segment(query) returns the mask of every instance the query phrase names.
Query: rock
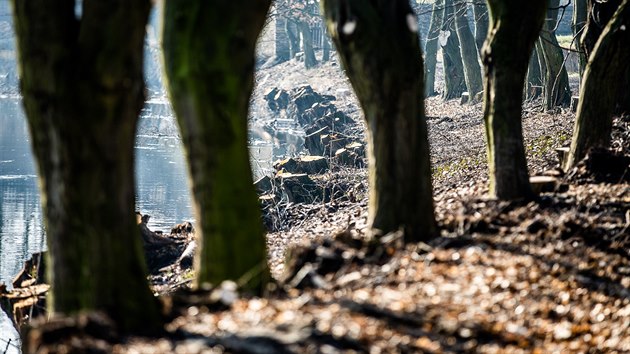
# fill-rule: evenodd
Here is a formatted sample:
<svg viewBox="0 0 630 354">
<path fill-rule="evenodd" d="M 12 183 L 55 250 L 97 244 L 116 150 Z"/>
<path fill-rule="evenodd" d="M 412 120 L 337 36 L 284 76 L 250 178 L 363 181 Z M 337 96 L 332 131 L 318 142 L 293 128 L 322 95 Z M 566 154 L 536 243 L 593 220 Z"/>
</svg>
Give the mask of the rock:
<svg viewBox="0 0 630 354">
<path fill-rule="evenodd" d="M 280 181 L 282 190 L 286 195 L 289 201 L 295 203 L 311 203 L 323 200 L 323 189 L 319 186 L 306 174 L 294 174 L 285 172 L 277 175 Z"/>
<path fill-rule="evenodd" d="M 280 161 L 278 163 L 274 164 L 274 168 L 279 171 L 284 170 L 285 172 L 301 174 L 320 174 L 326 172 L 329 168 L 327 160 L 322 156 L 304 156 L 297 158 L 291 158 Z"/>
</svg>

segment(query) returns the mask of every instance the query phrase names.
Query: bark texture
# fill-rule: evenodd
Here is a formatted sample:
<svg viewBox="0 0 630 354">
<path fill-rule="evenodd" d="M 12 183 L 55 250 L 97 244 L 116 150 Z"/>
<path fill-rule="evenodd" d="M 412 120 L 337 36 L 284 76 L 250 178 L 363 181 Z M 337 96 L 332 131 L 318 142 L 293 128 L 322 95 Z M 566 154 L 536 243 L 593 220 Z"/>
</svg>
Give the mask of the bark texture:
<svg viewBox="0 0 630 354">
<path fill-rule="evenodd" d="M 199 253 L 196 259 L 197 286 L 206 283 L 217 284 L 226 279 L 241 280 L 240 285 L 252 291 L 261 291 L 269 278 L 266 257 L 265 239 L 260 217 L 260 210 L 252 179 L 247 140 L 248 105 L 253 85 L 255 43 L 263 25 L 270 1 L 223 0 L 211 2 L 203 0 L 165 0 L 164 5 L 163 52 L 170 97 L 176 113 L 189 163 L 196 219 L 199 223 L 197 238 L 200 242 Z"/>
<path fill-rule="evenodd" d="M 540 63 L 538 55 L 538 50 L 534 49 L 532 52 L 528 68 L 526 88 L 527 90 L 526 95 L 526 99 L 531 100 L 538 98 L 542 91 L 537 87 L 542 87 L 543 83 Z"/>
<path fill-rule="evenodd" d="M 502 200 L 521 199 L 528 199 L 534 196 L 530 186 L 523 142 L 521 118 L 523 85 L 531 53 L 542 26 L 547 4 L 546 0 L 517 1 L 488 0 L 491 15 L 489 35 L 483 47 L 483 61 L 485 69 L 484 117 L 488 147 L 488 158 L 490 174 L 490 194 Z"/>
<path fill-rule="evenodd" d="M 460 52 L 460 45 L 455 26 L 454 0 L 445 0 L 444 3 L 442 27 L 442 33 L 449 34 L 446 43 L 442 48 L 443 64 L 445 83 L 444 91 L 442 95 L 445 100 L 459 98 L 466 89 L 466 85 L 462 59 Z"/>
<path fill-rule="evenodd" d="M 275 16 L 275 35 L 274 39 L 275 45 L 275 63 L 278 64 L 287 61 L 291 58 L 290 53 L 291 55 L 288 36 L 286 29 L 286 25 L 287 19 L 277 13 Z"/>
<path fill-rule="evenodd" d="M 407 0 L 376 0 L 368 2 L 361 0 L 326 0 L 322 4 L 327 19 L 328 27 L 348 76 L 364 110 L 368 130 L 369 186 L 370 186 L 369 217 L 370 226 L 385 233 L 404 229 L 406 241 L 427 240 L 435 235 L 436 229 L 433 207 L 430 164 L 423 96 L 423 71 L 415 16 Z"/>
<path fill-rule="evenodd" d="M 473 8 L 473 12 L 475 27 L 475 40 L 479 55 L 481 58 L 481 51 L 485 40 L 487 36 L 489 24 L 489 15 L 487 5 L 485 1 L 479 0 L 475 0 L 472 4 Z"/>
<path fill-rule="evenodd" d="M 150 6 L 149 0 L 83 1 L 81 19 L 75 16 L 75 0 L 52 0 L 24 1 L 14 0 L 13 4 L 17 41 L 21 91 L 39 173 L 50 260 L 49 274 L 52 290 L 49 300 L 50 310 L 70 314 L 85 310 L 101 310 L 107 312 L 124 331 L 149 331 L 161 325 L 158 306 L 148 287 L 140 235 L 134 211 L 134 142 L 137 119 L 144 100 L 144 86 L 142 72 L 144 35 Z"/>
<path fill-rule="evenodd" d="M 425 96 L 428 97 L 436 95 L 435 86 L 436 66 L 437 62 L 438 40 L 441 28 L 443 15 L 443 0 L 436 0 L 433 5 L 430 26 L 425 45 L 425 92 Z"/>
<path fill-rule="evenodd" d="M 560 47 L 555 35 L 555 31 L 558 20 L 558 12 L 559 0 L 548 0 L 548 8 L 549 8 L 543 28 L 540 34 L 540 43 L 542 50 L 543 57 L 546 68 L 545 83 L 545 93 L 544 104 L 546 109 L 549 110 L 559 106 L 564 107 L 570 105 L 571 96 L 571 92 L 569 84 L 568 75 L 565 64 L 564 55 L 563 51 Z"/>
<path fill-rule="evenodd" d="M 572 23 L 572 30 L 575 43 L 575 47 L 581 52 L 578 53 L 579 59 L 579 70 L 580 78 L 582 78 L 587 61 L 587 56 L 585 52 L 582 48 L 581 39 L 584 29 L 586 25 L 588 14 L 588 0 L 575 0 L 574 3 Z"/>
<path fill-rule="evenodd" d="M 584 80 L 581 90 L 570 153 L 565 166 L 567 170 L 577 164 L 586 154 L 589 149 L 595 147 L 608 147 L 610 143 L 610 136 L 612 128 L 612 119 L 620 100 L 626 96 L 621 92 L 626 91 L 630 84 L 630 27 L 630 6 L 628 0 L 624 0 L 603 32 L 595 46 L 584 73 Z"/>
<path fill-rule="evenodd" d="M 481 71 L 478 59 L 478 54 L 475 43 L 475 39 L 469 27 L 467 13 L 467 5 L 465 1 L 457 1 L 455 4 L 455 10 L 456 30 L 460 45 L 460 52 L 462 60 L 466 86 L 470 98 L 470 102 L 474 102 L 476 95 L 482 91 L 482 82 Z"/>
<path fill-rule="evenodd" d="M 309 24 L 306 22 L 299 22 L 298 25 L 299 29 L 302 39 L 302 44 L 304 56 L 304 62 L 307 69 L 315 67 L 317 65 L 317 61 L 314 52 L 312 40 L 312 36 Z"/>
</svg>

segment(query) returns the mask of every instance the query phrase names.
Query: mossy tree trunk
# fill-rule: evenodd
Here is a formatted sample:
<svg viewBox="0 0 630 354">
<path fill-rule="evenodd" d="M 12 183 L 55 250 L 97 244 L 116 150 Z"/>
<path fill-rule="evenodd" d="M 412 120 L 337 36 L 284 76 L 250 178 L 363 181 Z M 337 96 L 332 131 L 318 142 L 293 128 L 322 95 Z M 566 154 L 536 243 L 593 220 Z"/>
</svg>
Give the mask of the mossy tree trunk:
<svg viewBox="0 0 630 354">
<path fill-rule="evenodd" d="M 361 0 L 326 0 L 321 3 L 327 18 L 328 27 L 348 76 L 356 92 L 365 115 L 368 131 L 369 182 L 370 189 L 369 220 L 371 227 L 385 233 L 404 229 L 406 241 L 427 240 L 436 234 L 436 226 L 434 218 L 429 153 L 423 98 L 423 71 L 415 16 L 407 0 L 376 0 L 369 2 Z"/>
<path fill-rule="evenodd" d="M 443 19 L 441 29 L 443 33 L 450 33 L 445 45 L 442 45 L 443 65 L 445 84 L 444 91 L 441 96 L 446 100 L 459 98 L 466 89 L 466 84 L 462 60 L 460 52 L 460 44 L 455 27 L 454 0 L 444 0 Z"/>
<path fill-rule="evenodd" d="M 134 211 L 134 143 L 137 120 L 144 101 L 143 64 L 143 44 L 150 5 L 149 0 L 83 1 L 81 18 L 75 16 L 75 0 L 14 1 L 13 7 L 17 40 L 21 90 L 39 174 L 50 261 L 49 274 L 52 290 L 49 299 L 49 310 L 70 314 L 87 310 L 105 310 L 124 331 L 149 331 L 161 326 L 158 303 L 149 290 L 140 235 Z"/>
<path fill-rule="evenodd" d="M 586 27 L 580 40 L 582 48 L 585 53 L 587 62 L 592 52 L 604 29 L 621 4 L 623 0 L 609 0 L 605 1 L 587 0 L 587 9 L 588 13 L 586 21 Z"/>
<path fill-rule="evenodd" d="M 442 24 L 443 10 L 443 0 L 436 0 L 433 5 L 430 26 L 425 45 L 425 75 L 424 73 L 425 81 L 425 96 L 427 97 L 436 95 L 435 86 L 436 67 L 437 61 L 438 41 Z"/>
<path fill-rule="evenodd" d="M 575 43 L 575 48 L 579 51 L 578 55 L 579 61 L 579 74 L 581 79 L 588 59 L 586 53 L 582 50 L 581 39 L 582 34 L 584 29 L 586 25 L 588 15 L 587 0 L 575 0 L 574 3 L 572 23 L 572 30 Z"/>
<path fill-rule="evenodd" d="M 545 85 L 545 94 L 544 105 L 547 110 L 560 106 L 565 107 L 569 105 L 571 100 L 571 92 L 569 84 L 568 75 L 565 64 L 564 55 L 563 51 L 560 47 L 555 35 L 555 31 L 558 20 L 558 14 L 559 0 L 548 0 L 548 11 L 544 25 L 540 35 L 539 41 L 542 49 L 543 57 L 546 66 Z"/>
<path fill-rule="evenodd" d="M 610 143 L 612 126 L 612 118 L 620 100 L 625 98 L 623 93 L 630 85 L 630 36 L 630 7 L 628 0 L 624 0 L 613 17 L 605 28 L 590 57 L 584 75 L 584 80 L 580 93 L 580 97 L 570 152 L 564 169 L 574 167 L 586 154 L 589 149 L 595 147 L 608 147 Z"/>
<path fill-rule="evenodd" d="M 315 67 L 317 64 L 317 60 L 315 56 L 313 47 L 311 30 L 309 24 L 306 22 L 302 21 L 298 23 L 299 31 L 301 35 L 302 41 L 302 45 L 304 57 L 305 68 L 308 69 Z"/>
<path fill-rule="evenodd" d="M 266 244 L 261 222 L 259 203 L 254 189 L 247 142 L 248 106 L 253 85 L 255 45 L 271 1 L 222 0 L 211 2 L 203 0 L 164 0 L 163 45 L 165 69 L 171 101 L 178 120 L 189 164 L 194 200 L 195 215 L 199 224 L 197 235 L 200 245 L 196 260 L 197 286 L 206 283 L 217 284 L 226 279 L 237 280 L 247 278 L 248 282 L 240 284 L 246 289 L 257 292 L 261 291 L 269 278 L 266 262 Z"/>
<path fill-rule="evenodd" d="M 516 1 L 488 0 L 491 15 L 489 35 L 483 47 L 483 61 L 485 68 L 484 113 L 488 150 L 488 160 L 490 172 L 490 195 L 503 200 L 528 199 L 534 195 L 530 186 L 523 142 L 521 118 L 523 85 L 531 53 L 543 23 L 547 0 Z"/>
<path fill-rule="evenodd" d="M 473 8 L 473 12 L 475 27 L 475 40 L 479 55 L 481 58 L 481 51 L 485 40 L 487 36 L 489 24 L 489 15 L 487 5 L 485 1 L 481 0 L 475 0 L 472 4 Z"/>
<path fill-rule="evenodd" d="M 481 70 L 479 65 L 478 54 L 475 43 L 475 39 L 469 27 L 467 13 L 467 4 L 465 0 L 457 0 L 455 3 L 455 17 L 456 31 L 460 45 L 460 52 L 463 64 L 463 68 L 466 86 L 470 98 L 470 102 L 474 102 L 476 95 L 482 91 L 482 83 Z"/>
</svg>

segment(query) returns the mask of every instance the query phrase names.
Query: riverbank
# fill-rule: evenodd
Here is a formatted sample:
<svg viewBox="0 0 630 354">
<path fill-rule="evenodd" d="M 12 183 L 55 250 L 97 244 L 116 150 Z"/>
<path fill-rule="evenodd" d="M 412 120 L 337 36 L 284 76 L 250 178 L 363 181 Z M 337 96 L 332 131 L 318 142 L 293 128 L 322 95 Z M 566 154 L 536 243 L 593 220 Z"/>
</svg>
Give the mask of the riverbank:
<svg viewBox="0 0 630 354">
<path fill-rule="evenodd" d="M 282 219 L 267 236 L 270 266 L 277 286 L 261 298 L 236 293 L 227 283 L 209 291 L 194 292 L 188 289 L 193 274 L 179 256 L 193 239 L 186 235 L 177 252 L 169 253 L 176 263 L 156 265 L 150 280 L 154 290 L 166 301 L 169 321 L 159 338 L 121 337 L 106 318 L 98 314 L 54 320 L 31 331 L 25 342 L 26 348 L 54 352 L 90 350 L 103 353 L 224 352 L 254 353 L 385 352 L 630 352 L 630 214 L 630 177 L 623 167 L 630 155 L 629 119 L 615 119 L 613 153 L 591 155 L 580 167 L 567 173 L 558 170 L 556 147 L 567 146 L 575 116 L 570 112 L 542 113 L 538 102 L 527 103 L 522 121 L 530 174 L 556 177 L 552 188 L 541 193 L 536 201 L 528 203 L 500 202 L 487 198 L 487 173 L 481 106 L 428 98 L 427 107 L 436 210 L 441 236 L 428 244 L 402 245 L 400 234 L 389 234 L 377 242 L 366 239 L 367 184 L 365 168 L 350 167 L 332 169 L 311 177 L 322 184 L 347 185 L 343 198 L 300 203 L 278 202 L 275 214 L 267 217 Z M 345 96 L 349 87 L 338 66 L 328 63 L 309 75 L 316 78 L 311 82 L 295 62 L 258 72 L 259 81 L 290 89 L 306 83 L 318 92 L 335 96 L 333 104 L 361 125 L 360 112 L 352 95 Z M 261 111 L 268 106 L 259 87 L 252 99 Z M 168 248 L 158 247 L 148 255 L 154 255 Z"/>
</svg>

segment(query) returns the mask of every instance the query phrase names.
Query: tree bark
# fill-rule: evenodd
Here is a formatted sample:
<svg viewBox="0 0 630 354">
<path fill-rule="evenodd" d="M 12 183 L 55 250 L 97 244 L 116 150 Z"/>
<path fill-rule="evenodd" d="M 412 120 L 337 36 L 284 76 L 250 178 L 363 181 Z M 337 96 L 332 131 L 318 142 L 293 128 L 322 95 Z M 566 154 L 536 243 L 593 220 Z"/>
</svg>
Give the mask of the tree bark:
<svg viewBox="0 0 630 354">
<path fill-rule="evenodd" d="M 604 29 L 621 4 L 622 0 L 610 0 L 604 1 L 588 0 L 587 7 L 588 15 L 586 21 L 586 27 L 583 32 L 581 39 L 582 48 L 585 53 L 586 59 L 588 61 L 591 54 Z"/>
<path fill-rule="evenodd" d="M 443 13 L 444 15 L 443 6 L 443 0 L 436 0 L 433 5 L 429 33 L 428 31 L 425 47 L 425 96 L 428 97 L 436 95 L 435 86 L 435 81 L 437 58 L 438 44 L 438 40 L 442 23 Z"/>
<path fill-rule="evenodd" d="M 557 23 L 559 0 L 548 0 L 548 8 L 549 8 L 543 28 L 541 32 L 539 41 L 541 45 L 544 61 L 546 66 L 545 87 L 545 94 L 544 105 L 547 111 L 559 106 L 564 107 L 570 105 L 571 93 L 564 57 L 564 53 L 560 47 L 555 34 L 555 30 Z"/>
<path fill-rule="evenodd" d="M 575 48 L 579 51 L 578 55 L 579 61 L 579 69 L 580 81 L 581 81 L 587 61 L 586 53 L 582 49 L 581 38 L 584 29 L 586 25 L 588 15 L 587 0 L 575 0 L 574 5 L 573 11 L 572 26 L 572 30 L 575 43 Z"/>
<path fill-rule="evenodd" d="M 459 98 L 466 89 L 466 85 L 462 60 L 459 48 L 460 44 L 457 35 L 454 23 L 454 0 L 445 0 L 444 5 L 444 10 L 442 25 L 442 32 L 451 32 L 447 40 L 446 45 L 442 46 L 443 64 L 445 83 L 444 91 L 442 95 L 445 100 Z"/>
<path fill-rule="evenodd" d="M 475 39 L 469 27 L 467 15 L 467 5 L 465 0 L 457 0 L 455 4 L 455 10 L 456 30 L 460 45 L 460 52 L 463 64 L 463 68 L 466 86 L 470 98 L 470 102 L 475 102 L 475 98 L 478 93 L 482 91 L 482 82 L 481 71 L 478 59 L 478 53 L 475 44 Z"/>
<path fill-rule="evenodd" d="M 586 154 L 589 149 L 596 147 L 608 147 L 610 143 L 613 117 L 620 100 L 625 99 L 624 94 L 619 94 L 630 86 L 630 50 L 630 7 L 628 0 L 624 0 L 604 30 L 594 48 L 584 73 L 584 80 L 581 90 L 571 147 L 565 166 L 566 171 L 575 166 Z"/>
<path fill-rule="evenodd" d="M 536 89 L 536 87 L 542 87 L 543 82 L 540 63 L 538 55 L 538 52 L 535 48 L 532 52 L 528 68 L 526 88 L 527 88 L 526 99 L 529 100 L 534 100 L 540 96 L 541 91 Z"/>
<path fill-rule="evenodd" d="M 472 5 L 473 5 L 473 12 L 475 27 L 475 40 L 478 52 L 479 57 L 481 57 L 481 51 L 485 40 L 487 36 L 489 23 L 489 15 L 487 5 L 485 1 L 475 0 Z"/>
<path fill-rule="evenodd" d="M 361 0 L 328 0 L 321 2 L 327 18 L 328 27 L 348 76 L 364 111 L 368 130 L 369 188 L 369 221 L 371 228 L 386 233 L 404 229 L 406 241 L 427 240 L 435 235 L 436 229 L 433 208 L 430 161 L 423 97 L 423 71 L 415 16 L 407 0 L 376 0 L 369 2 Z"/>
<path fill-rule="evenodd" d="M 197 271 L 197 286 L 207 283 L 217 284 L 227 279 L 242 280 L 241 286 L 256 293 L 262 291 L 269 278 L 266 260 L 266 244 L 261 222 L 259 205 L 253 184 L 247 141 L 247 127 L 248 105 L 253 86 L 255 43 L 263 25 L 270 1 L 225 0 L 210 2 L 203 0 L 164 0 L 163 48 L 166 76 L 168 80 L 170 97 L 176 113 L 188 159 L 194 199 L 195 215 L 199 223 L 197 238 L 200 242 L 199 253 L 195 263 Z"/>
<path fill-rule="evenodd" d="M 491 15 L 489 35 L 483 47 L 483 61 L 485 69 L 484 116 L 488 146 L 488 158 L 490 173 L 490 195 L 503 200 L 528 199 L 534 197 L 530 186 L 523 142 L 521 119 L 523 85 L 531 53 L 542 26 L 547 4 L 546 0 L 517 1 L 488 0 Z"/>
<path fill-rule="evenodd" d="M 288 35 L 286 29 L 286 25 L 287 19 L 280 15 L 276 14 L 275 19 L 275 63 L 278 64 L 287 61 L 291 58 L 291 54 Z"/>
<path fill-rule="evenodd" d="M 307 69 L 314 68 L 317 64 L 317 60 L 315 56 L 313 47 L 312 38 L 310 27 L 308 23 L 303 21 L 298 23 L 299 32 L 301 33 L 305 67 Z"/>
<path fill-rule="evenodd" d="M 70 314 L 88 310 L 105 310 L 124 331 L 152 331 L 161 325 L 158 304 L 148 288 L 142 245 L 134 211 L 134 143 L 137 120 L 144 101 L 143 64 L 143 44 L 150 5 L 149 0 L 83 1 L 81 19 L 76 18 L 74 0 L 17 1 L 13 0 L 22 96 L 39 173 L 50 260 L 49 274 L 52 290 L 49 299 L 49 310 Z"/>
<path fill-rule="evenodd" d="M 323 38 L 322 39 L 323 44 L 322 55 L 322 62 L 328 62 L 330 59 L 330 53 L 331 49 L 330 36 L 327 31 L 326 27 L 324 22 L 322 25 Z"/>
<path fill-rule="evenodd" d="M 299 33 L 297 29 L 297 25 L 291 19 L 286 19 L 285 28 L 289 41 L 290 54 L 290 58 L 294 58 L 300 50 L 299 39 Z"/>
</svg>

